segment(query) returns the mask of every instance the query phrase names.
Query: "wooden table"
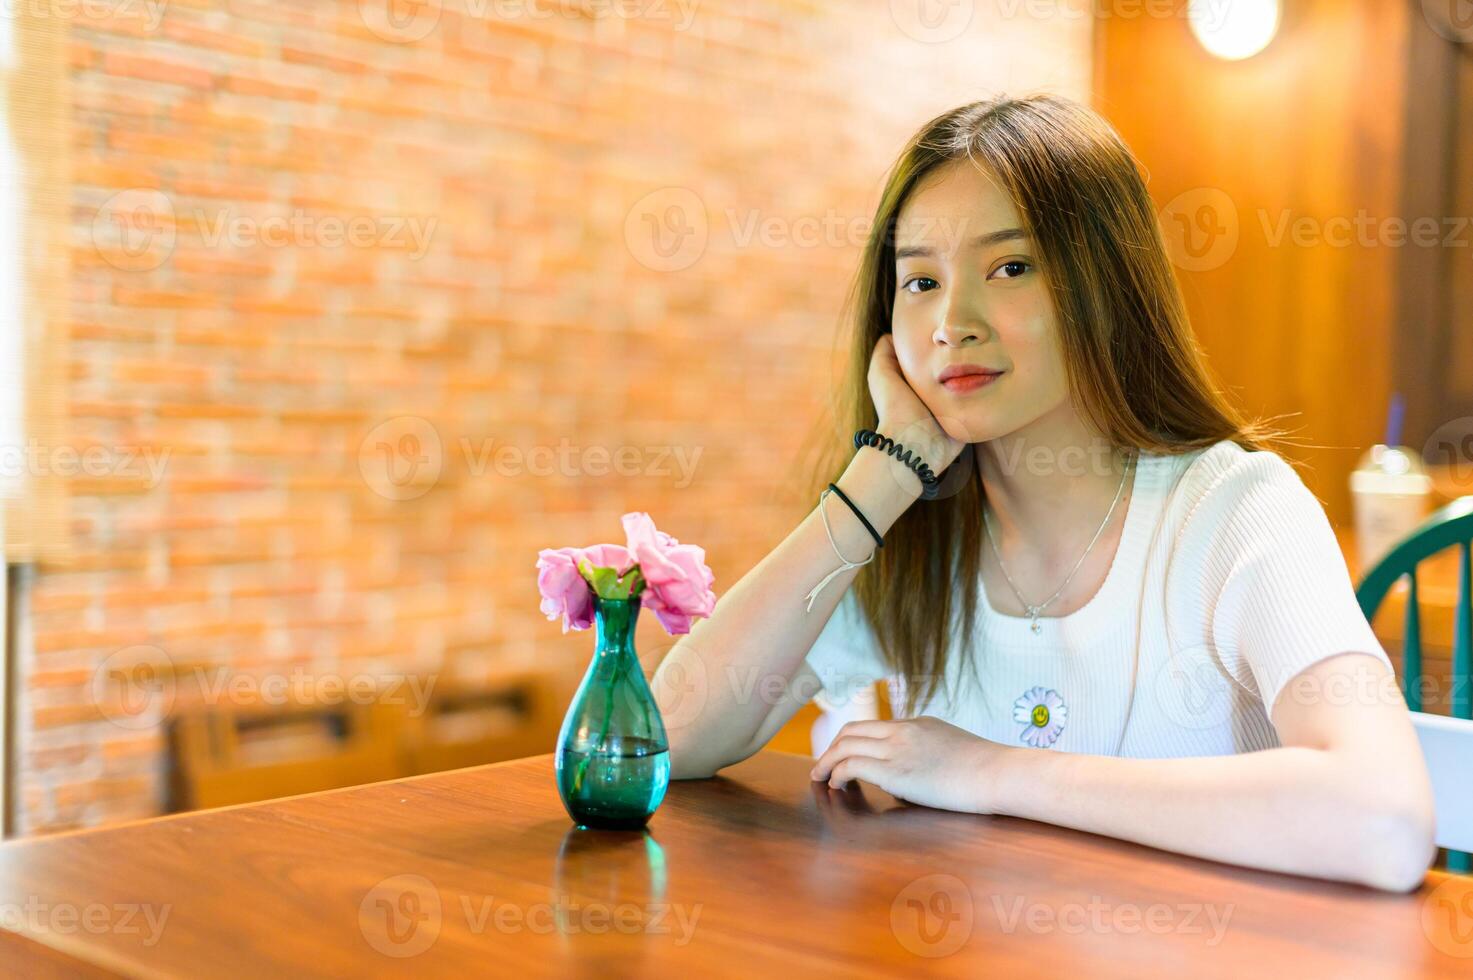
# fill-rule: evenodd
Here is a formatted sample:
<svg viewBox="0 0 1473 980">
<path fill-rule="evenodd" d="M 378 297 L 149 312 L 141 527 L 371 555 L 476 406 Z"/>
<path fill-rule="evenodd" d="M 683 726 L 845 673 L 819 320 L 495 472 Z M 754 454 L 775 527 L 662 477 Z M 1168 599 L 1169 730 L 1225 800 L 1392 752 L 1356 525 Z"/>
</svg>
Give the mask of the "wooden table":
<svg viewBox="0 0 1473 980">
<path fill-rule="evenodd" d="M 1021 820 L 959 814 L 908 806 L 862 783 L 840 793 L 809 781 L 807 758 L 767 750 L 711 780 L 675 782 L 646 834 L 573 830 L 557 798 L 549 756 L 6 844 L 0 848 L 0 957 L 6 975 L 304 975 L 781 976 L 818 974 L 856 976 L 1237 976 L 1269 965 L 1285 976 L 1468 976 L 1473 969 L 1473 885 L 1434 874 L 1417 894 L 1401 895 L 1227 867 Z"/>
</svg>

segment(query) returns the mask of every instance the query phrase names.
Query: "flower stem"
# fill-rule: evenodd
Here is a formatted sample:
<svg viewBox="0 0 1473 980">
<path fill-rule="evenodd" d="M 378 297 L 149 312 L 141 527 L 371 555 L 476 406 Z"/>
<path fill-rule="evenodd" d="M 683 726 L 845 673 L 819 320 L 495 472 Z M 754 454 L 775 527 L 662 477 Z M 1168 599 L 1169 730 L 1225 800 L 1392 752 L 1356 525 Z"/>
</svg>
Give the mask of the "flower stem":
<svg viewBox="0 0 1473 980">
<path fill-rule="evenodd" d="M 594 751 L 602 750 L 612 718 L 614 691 L 617 682 L 627 668 L 627 664 L 620 663 L 612 673 L 606 687 L 606 698 L 605 713 L 602 726 L 596 738 L 596 742 L 580 761 L 574 777 L 573 789 L 576 793 L 581 787 L 583 778 Z M 648 724 L 647 708 L 646 710 L 646 723 Z"/>
<path fill-rule="evenodd" d="M 576 792 L 581 788 L 583 779 L 594 751 L 602 750 L 612 719 L 615 686 L 629 666 L 622 658 L 616 664 L 610 675 L 606 688 L 606 701 L 603 722 L 595 743 L 580 761 L 574 776 L 572 791 Z M 620 642 L 606 645 L 614 651 L 611 655 L 617 657 L 623 657 L 624 638 L 627 634 L 627 622 L 620 636 Z M 648 707 L 645 705 L 645 719 L 648 727 Z M 631 655 L 628 659 L 633 660 L 637 663 L 637 659 Z"/>
</svg>

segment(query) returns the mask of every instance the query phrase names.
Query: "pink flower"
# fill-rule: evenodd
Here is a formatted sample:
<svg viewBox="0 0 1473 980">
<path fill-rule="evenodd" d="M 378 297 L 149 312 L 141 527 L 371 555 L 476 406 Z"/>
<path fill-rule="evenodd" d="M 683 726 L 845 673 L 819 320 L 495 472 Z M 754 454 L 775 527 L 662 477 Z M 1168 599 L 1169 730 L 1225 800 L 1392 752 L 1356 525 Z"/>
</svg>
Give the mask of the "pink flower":
<svg viewBox="0 0 1473 980">
<path fill-rule="evenodd" d="M 550 621 L 562 616 L 563 620 L 563 631 L 588 629 L 594 622 L 594 607 L 591 587 L 577 567 L 577 561 L 585 555 L 582 549 L 567 547 L 556 549 L 541 549 L 537 562 L 538 576 L 538 587 L 542 597 L 540 609 Z"/>
<path fill-rule="evenodd" d="M 656 529 L 648 513 L 632 512 L 623 516 L 628 546 L 601 544 L 583 548 L 542 549 L 537 557 L 538 587 L 542 597 L 540 608 L 550 621 L 562 617 L 563 631 L 588 629 L 596 623 L 595 582 L 603 595 L 627 595 L 629 588 L 636 588 L 643 608 L 651 609 L 669 634 L 689 634 L 694 618 L 711 616 L 715 606 L 714 575 L 705 563 L 705 550 L 693 545 L 683 545 L 669 535 Z M 610 569 L 620 581 L 637 566 L 638 577 L 616 584 L 603 575 L 593 576 L 593 569 Z"/>
<path fill-rule="evenodd" d="M 613 568 L 621 578 L 635 563 L 634 558 L 624 546 L 613 544 L 600 544 L 579 549 L 582 556 L 587 558 L 594 567 Z"/>
<path fill-rule="evenodd" d="M 715 596 L 710 587 L 714 582 L 714 575 L 706 564 L 704 549 L 694 545 L 683 545 L 670 535 L 656 529 L 650 516 L 643 512 L 630 512 L 622 516 L 630 555 L 639 566 L 646 585 L 642 597 L 642 606 L 653 611 L 666 630 L 673 635 L 689 633 L 694 617 L 709 617 L 714 610 Z"/>
</svg>

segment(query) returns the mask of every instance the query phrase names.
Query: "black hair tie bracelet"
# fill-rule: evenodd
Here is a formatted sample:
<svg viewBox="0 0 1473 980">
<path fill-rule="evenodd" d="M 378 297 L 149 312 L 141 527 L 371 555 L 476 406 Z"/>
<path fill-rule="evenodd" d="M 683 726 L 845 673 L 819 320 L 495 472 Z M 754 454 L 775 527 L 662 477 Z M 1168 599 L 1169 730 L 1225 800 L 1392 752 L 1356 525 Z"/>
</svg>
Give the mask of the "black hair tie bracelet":
<svg viewBox="0 0 1473 980">
<path fill-rule="evenodd" d="M 856 450 L 864 446 L 872 446 L 896 458 L 914 471 L 922 483 L 921 499 L 935 499 L 939 492 L 939 479 L 931 469 L 917 455 L 894 440 L 875 431 L 866 429 L 858 429 L 853 437 Z"/>
<path fill-rule="evenodd" d="M 827 489 L 837 494 L 850 509 L 874 539 L 878 548 L 883 548 L 884 544 L 882 537 L 857 506 L 835 483 L 830 482 Z"/>
</svg>

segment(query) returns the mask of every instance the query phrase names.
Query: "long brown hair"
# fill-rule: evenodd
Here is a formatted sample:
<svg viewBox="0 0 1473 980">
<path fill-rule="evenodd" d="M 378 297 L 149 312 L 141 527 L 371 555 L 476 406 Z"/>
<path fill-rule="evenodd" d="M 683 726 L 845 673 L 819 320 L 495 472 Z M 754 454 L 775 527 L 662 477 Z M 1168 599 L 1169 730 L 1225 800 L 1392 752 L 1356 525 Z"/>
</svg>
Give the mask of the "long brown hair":
<svg viewBox="0 0 1473 980">
<path fill-rule="evenodd" d="M 1267 423 L 1247 421 L 1228 403 L 1211 378 L 1189 325 L 1186 308 L 1161 236 L 1156 213 L 1133 155 L 1107 121 L 1080 103 L 1056 95 L 981 100 L 949 111 L 927 122 L 909 141 L 888 175 L 843 315 L 853 319 L 849 361 L 832 409 L 839 439 L 830 432 L 814 476 L 813 497 L 845 468 L 853 453 L 852 432 L 878 424 L 866 380 L 871 354 L 881 333 L 889 332 L 896 289 L 894 230 L 902 206 L 922 178 L 943 165 L 964 159 L 986 169 L 1014 201 L 1054 304 L 1071 397 L 1081 416 L 1117 448 L 1178 455 L 1229 439 L 1249 449 L 1266 448 L 1277 434 Z M 981 582 L 982 500 L 980 480 L 969 480 L 959 490 L 932 501 L 918 501 L 898 520 L 884 547 L 861 571 L 852 586 L 891 669 L 905 678 L 907 716 L 938 690 L 953 634 L 971 643 L 966 625 L 975 621 L 978 588 L 956 586 Z M 972 454 L 966 450 L 954 466 L 969 464 Z"/>
</svg>

